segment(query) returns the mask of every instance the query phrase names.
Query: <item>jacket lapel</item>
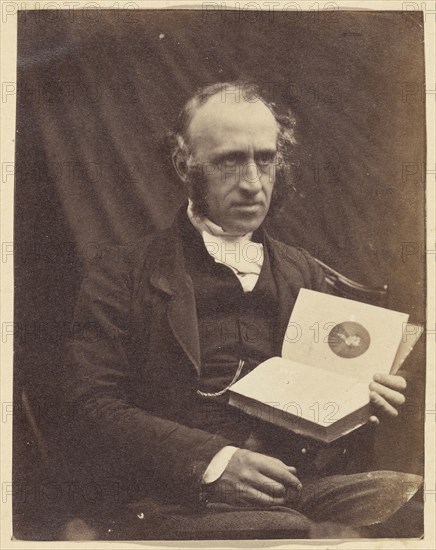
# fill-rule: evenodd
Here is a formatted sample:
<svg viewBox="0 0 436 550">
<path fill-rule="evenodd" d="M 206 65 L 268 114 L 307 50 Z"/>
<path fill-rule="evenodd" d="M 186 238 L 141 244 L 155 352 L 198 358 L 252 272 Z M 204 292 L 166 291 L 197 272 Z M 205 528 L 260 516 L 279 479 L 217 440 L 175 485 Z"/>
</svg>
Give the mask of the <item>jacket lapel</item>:
<svg viewBox="0 0 436 550">
<path fill-rule="evenodd" d="M 169 297 L 169 301 L 167 313 L 169 325 L 174 335 L 195 369 L 198 375 L 200 374 L 201 362 L 200 341 L 194 291 L 192 281 L 186 270 L 183 249 L 182 237 L 179 230 L 179 216 L 185 213 L 181 210 L 174 224 L 164 232 L 152 248 L 152 254 L 155 259 L 155 268 L 150 278 L 150 283 Z M 277 353 L 281 356 L 281 346 L 287 330 L 290 315 L 296 300 L 298 291 L 293 283 L 293 274 L 286 257 L 286 253 L 281 247 L 281 243 L 274 240 L 265 232 L 265 244 L 268 248 L 271 265 L 277 287 L 279 299 Z"/>
<path fill-rule="evenodd" d="M 277 348 L 276 353 L 281 356 L 282 346 L 288 326 L 290 316 L 296 300 L 298 291 L 295 288 L 292 271 L 286 258 L 286 254 L 282 248 L 280 243 L 272 239 L 265 230 L 265 243 L 268 248 L 271 266 L 277 288 L 279 308 L 278 315 L 278 337 L 276 341 Z"/>
<path fill-rule="evenodd" d="M 198 375 L 200 374 L 201 355 L 200 350 L 200 343 L 194 293 L 192 281 L 185 267 L 182 239 L 176 221 L 170 229 L 166 231 L 153 248 L 152 253 L 156 260 L 155 268 L 150 278 L 150 283 L 156 288 L 168 295 L 169 299 L 167 314 L 169 325 L 174 336 L 179 343 L 195 369 Z"/>
</svg>

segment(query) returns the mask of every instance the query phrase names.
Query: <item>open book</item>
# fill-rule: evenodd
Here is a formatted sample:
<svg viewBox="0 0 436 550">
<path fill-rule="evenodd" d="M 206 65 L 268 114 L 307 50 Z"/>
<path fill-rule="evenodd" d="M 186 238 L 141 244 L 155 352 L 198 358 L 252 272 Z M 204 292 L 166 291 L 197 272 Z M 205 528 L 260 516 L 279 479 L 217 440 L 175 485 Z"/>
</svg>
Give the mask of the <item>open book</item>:
<svg viewBox="0 0 436 550">
<path fill-rule="evenodd" d="M 232 386 L 229 390 L 229 403 L 249 414 L 300 434 L 325 442 L 331 442 L 363 425 L 370 417 L 369 385 L 375 373 L 396 373 L 422 333 L 422 327 L 408 323 L 408 315 L 395 311 L 305 289 L 301 289 L 289 321 L 282 348 L 282 357 L 274 357 L 262 363 Z"/>
</svg>

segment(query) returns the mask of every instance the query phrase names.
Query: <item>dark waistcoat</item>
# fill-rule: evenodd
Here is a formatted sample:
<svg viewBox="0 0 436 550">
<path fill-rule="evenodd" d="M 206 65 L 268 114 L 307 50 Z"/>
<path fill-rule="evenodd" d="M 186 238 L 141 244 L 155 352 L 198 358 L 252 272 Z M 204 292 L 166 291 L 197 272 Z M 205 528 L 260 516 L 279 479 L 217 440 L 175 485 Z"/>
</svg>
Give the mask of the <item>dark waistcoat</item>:
<svg viewBox="0 0 436 550">
<path fill-rule="evenodd" d="M 192 281 L 195 300 L 200 342 L 200 352 L 201 360 L 198 387 L 202 392 L 218 392 L 226 387 L 234 378 L 240 359 L 244 360 L 244 366 L 239 378 L 243 376 L 263 361 L 275 355 L 279 336 L 278 323 L 278 290 L 271 268 L 267 250 L 264 245 L 264 261 L 257 283 L 251 292 L 244 292 L 241 283 L 233 271 L 228 267 L 215 261 L 208 252 L 201 236 L 188 219 L 182 222 L 182 234 L 186 269 Z M 230 437 L 240 433 L 239 437 L 247 437 L 253 427 L 254 419 L 227 405 L 228 396 L 227 392 L 223 396 L 210 398 L 197 396 L 187 411 L 189 425 L 205 429 L 218 430 Z M 253 238 L 262 242 L 262 232 L 257 232 Z"/>
<path fill-rule="evenodd" d="M 232 381 L 240 359 L 244 361 L 243 375 L 263 361 L 275 355 L 276 346 L 278 299 L 277 287 L 271 269 L 267 250 L 264 245 L 264 261 L 257 283 L 251 292 L 244 292 L 241 283 L 233 271 L 228 267 L 215 261 L 207 251 L 202 238 L 196 229 L 187 220 L 184 229 L 186 267 L 193 283 L 200 339 L 201 367 L 199 385 L 202 390 L 210 392 L 219 391 Z M 257 237 L 260 242 L 263 236 L 258 233 Z"/>
</svg>

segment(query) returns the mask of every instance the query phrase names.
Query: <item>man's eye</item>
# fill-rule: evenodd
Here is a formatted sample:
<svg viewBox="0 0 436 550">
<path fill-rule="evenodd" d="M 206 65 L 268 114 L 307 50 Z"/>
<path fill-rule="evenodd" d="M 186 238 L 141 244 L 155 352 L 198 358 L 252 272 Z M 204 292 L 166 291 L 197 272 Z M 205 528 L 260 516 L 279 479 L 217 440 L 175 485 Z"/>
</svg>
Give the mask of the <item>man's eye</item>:
<svg viewBox="0 0 436 550">
<path fill-rule="evenodd" d="M 256 163 L 263 165 L 273 163 L 275 160 L 276 155 L 273 153 L 260 153 L 260 154 L 256 156 Z"/>
<path fill-rule="evenodd" d="M 243 163 L 243 159 L 242 159 L 237 156 L 231 156 L 220 159 L 219 164 L 222 168 L 229 170 L 235 170 Z"/>
<path fill-rule="evenodd" d="M 236 165 L 236 159 L 234 158 L 226 158 L 221 161 L 221 164 L 227 167 L 232 167 Z"/>
</svg>

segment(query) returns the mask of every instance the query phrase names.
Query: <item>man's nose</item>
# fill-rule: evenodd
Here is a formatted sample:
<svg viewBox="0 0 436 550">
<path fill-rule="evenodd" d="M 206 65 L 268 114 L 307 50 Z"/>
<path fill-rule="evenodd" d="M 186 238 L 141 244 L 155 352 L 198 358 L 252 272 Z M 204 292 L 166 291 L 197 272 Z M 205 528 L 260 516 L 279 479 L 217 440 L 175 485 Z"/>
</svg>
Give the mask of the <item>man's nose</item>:
<svg viewBox="0 0 436 550">
<path fill-rule="evenodd" d="M 248 162 L 242 167 L 240 180 L 239 183 L 240 189 L 250 194 L 254 194 L 260 191 L 262 186 L 261 185 L 260 174 L 256 164 L 253 160 L 252 162 Z"/>
</svg>

